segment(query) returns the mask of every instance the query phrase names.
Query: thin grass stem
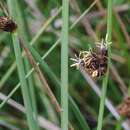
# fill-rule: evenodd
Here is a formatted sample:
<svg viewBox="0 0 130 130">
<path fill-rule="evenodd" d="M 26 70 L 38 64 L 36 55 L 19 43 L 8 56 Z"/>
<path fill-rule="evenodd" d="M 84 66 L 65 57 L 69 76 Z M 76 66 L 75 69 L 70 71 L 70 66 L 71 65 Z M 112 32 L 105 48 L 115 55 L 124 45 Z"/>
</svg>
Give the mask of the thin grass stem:
<svg viewBox="0 0 130 130">
<path fill-rule="evenodd" d="M 93 8 L 91 7 L 95 7 L 94 6 L 98 0 L 96 0 L 89 6 L 90 7 L 86 9 L 80 16 L 75 22 L 73 22 L 75 23 L 70 26 L 70 30 L 74 28 L 75 24 L 76 26 L 78 22 L 79 23 L 80 20 L 84 18 L 87 13 Z"/>
<path fill-rule="evenodd" d="M 69 12 L 69 0 L 62 0 L 62 7 L 63 5 L 62 12 L 62 20 L 63 24 L 62 26 L 61 41 L 61 109 L 62 107 L 61 116 L 61 129 L 64 130 L 68 130 L 68 34 L 69 30 L 68 26 Z"/>
<path fill-rule="evenodd" d="M 103 121 L 104 109 L 105 103 L 105 99 L 107 91 L 108 82 L 109 76 L 110 60 L 110 47 L 108 47 L 108 69 L 106 75 L 103 80 L 102 87 L 102 91 L 100 99 L 101 100 L 100 103 L 99 112 L 98 121 L 97 130 L 102 130 Z M 107 29 L 106 40 L 107 44 L 111 42 L 112 28 L 112 0 L 108 0 L 108 9 L 107 24 Z"/>
</svg>

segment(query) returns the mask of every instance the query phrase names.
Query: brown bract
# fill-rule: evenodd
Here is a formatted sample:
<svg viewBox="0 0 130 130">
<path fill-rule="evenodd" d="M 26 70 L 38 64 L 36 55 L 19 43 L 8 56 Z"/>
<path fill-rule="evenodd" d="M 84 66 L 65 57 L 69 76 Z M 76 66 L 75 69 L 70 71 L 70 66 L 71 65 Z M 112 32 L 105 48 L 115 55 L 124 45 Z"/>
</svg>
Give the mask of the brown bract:
<svg viewBox="0 0 130 130">
<path fill-rule="evenodd" d="M 2 31 L 11 32 L 15 31 L 17 27 L 16 23 L 10 19 L 10 18 L 5 16 L 1 16 L 0 19 L 0 28 Z"/>
</svg>

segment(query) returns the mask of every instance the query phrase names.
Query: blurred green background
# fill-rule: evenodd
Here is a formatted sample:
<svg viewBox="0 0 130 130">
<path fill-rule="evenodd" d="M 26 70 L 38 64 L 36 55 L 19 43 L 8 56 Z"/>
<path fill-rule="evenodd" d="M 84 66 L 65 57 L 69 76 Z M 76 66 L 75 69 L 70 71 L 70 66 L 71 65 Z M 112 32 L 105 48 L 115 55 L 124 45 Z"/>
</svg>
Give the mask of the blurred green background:
<svg viewBox="0 0 130 130">
<path fill-rule="evenodd" d="M 116 108 L 122 101 L 124 97 L 130 94 L 130 36 L 129 38 L 130 30 L 130 17 L 129 0 L 113 0 L 113 16 L 112 37 L 111 54 L 112 64 L 110 68 L 110 73 L 108 85 L 107 96 L 115 107 Z M 72 52 L 75 53 L 84 50 L 88 50 L 90 46 L 95 50 L 97 49 L 95 43 L 96 42 L 100 42 L 103 37 L 104 39 L 106 34 L 107 28 L 107 0 L 99 0 L 95 5 L 79 23 L 70 31 L 69 36 L 69 53 L 72 58 Z M 81 73 L 77 69 L 69 67 L 69 93 L 79 108 L 83 116 L 91 129 L 93 130 L 96 129 L 99 106 L 100 98 L 95 92 L 91 85 L 86 81 Z M 16 20 L 15 21 L 20 29 L 26 29 L 26 33 L 29 41 L 31 41 L 34 37 L 45 24 L 48 20 L 48 19 L 53 17 L 58 9 L 60 8 L 62 3 L 61 0 L 22 0 L 18 1 L 22 14 L 21 15 L 25 22 L 24 26 Z M 11 37 L 9 33 L 0 31 L 0 93 L 6 95 L 8 95 L 14 88 L 14 87 L 19 81 L 16 69 L 11 73 L 7 79 L 4 79 L 9 71 L 9 69 L 15 60 L 15 57 Z M 50 99 L 42 88 L 41 82 L 38 78 L 36 73 L 34 71 L 33 76 L 33 85 L 35 90 L 36 100 L 39 115 L 45 118 L 50 122 L 58 127 L 60 124 L 59 116 L 58 115 L 50 101 Z M 0 109 L 0 130 L 28 130 L 26 119 L 24 114 L 18 110 L 18 103 L 15 108 L 7 103 Z M 50 71 L 54 73 L 58 80 L 60 81 L 61 63 L 61 48 L 60 43 L 47 57 L 45 61 L 50 69 L 41 69 L 48 83 L 56 97 L 60 103 L 60 89 L 57 84 L 55 80 L 51 75 Z M 33 46 L 42 57 L 48 50 L 56 41 L 60 37 L 61 33 L 61 28 L 62 22 L 60 13 L 48 26 L 42 34 L 37 40 Z M 72 25 L 76 20 L 91 4 L 94 0 L 70 0 L 69 25 Z M 121 123 L 117 121 L 111 112 L 105 106 L 105 113 L 103 123 L 103 129 L 110 130 L 122 130 L 125 129 L 120 127 Z M 73 127 L 77 130 L 82 130 L 82 126 L 76 118 L 76 114 L 73 110 L 72 106 L 69 104 L 69 119 Z M 10 97 L 16 102 L 23 105 L 23 100 L 20 88 Z M 102 77 L 94 81 L 101 89 Z M 7 5 L 6 0 L 1 0 L 0 2 L 4 3 L 4 6 L 8 8 Z M 0 16 L 5 15 L 3 11 L 4 10 L 0 10 Z M 69 60 L 69 66 L 73 62 Z M 43 127 L 40 129 L 49 129 Z M 3 100 L 1 95 L 1 100 Z"/>
</svg>

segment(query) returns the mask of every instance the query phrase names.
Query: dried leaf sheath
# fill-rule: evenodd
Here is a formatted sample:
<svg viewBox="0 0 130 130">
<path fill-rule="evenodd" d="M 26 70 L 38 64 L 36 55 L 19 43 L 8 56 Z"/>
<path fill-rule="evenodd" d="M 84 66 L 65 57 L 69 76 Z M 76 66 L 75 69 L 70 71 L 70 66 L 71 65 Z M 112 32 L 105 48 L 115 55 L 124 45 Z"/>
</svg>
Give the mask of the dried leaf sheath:
<svg viewBox="0 0 130 130">
<path fill-rule="evenodd" d="M 14 23 L 16 22 L 13 22 L 10 18 L 5 16 L 1 16 L 0 19 L 0 28 L 2 31 L 11 32 L 15 31 L 17 27 L 18 26 Z"/>
</svg>

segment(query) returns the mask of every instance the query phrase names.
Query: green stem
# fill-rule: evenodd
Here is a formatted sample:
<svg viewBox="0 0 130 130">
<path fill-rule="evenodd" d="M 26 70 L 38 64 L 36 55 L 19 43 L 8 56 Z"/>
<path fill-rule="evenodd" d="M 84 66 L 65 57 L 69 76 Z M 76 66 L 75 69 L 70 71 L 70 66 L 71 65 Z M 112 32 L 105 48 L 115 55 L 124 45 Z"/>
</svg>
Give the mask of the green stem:
<svg viewBox="0 0 130 130">
<path fill-rule="evenodd" d="M 22 89 L 22 92 L 25 106 L 26 110 L 26 114 L 30 130 L 37 130 L 38 128 L 36 121 L 36 119 L 33 115 L 33 113 L 31 105 L 31 100 L 29 96 L 28 88 L 25 74 L 24 66 L 22 60 L 21 51 L 19 43 L 19 41 L 18 37 L 17 32 L 16 32 L 12 34 L 13 44 L 16 58 L 16 62 L 19 76 Z"/>
<path fill-rule="evenodd" d="M 110 47 L 108 47 L 108 70 L 105 77 L 103 81 L 102 88 L 102 93 L 100 99 L 101 99 L 100 103 L 99 112 L 98 121 L 97 130 L 102 130 L 103 120 L 104 111 L 105 101 L 106 94 L 107 90 L 109 75 L 110 58 Z M 111 42 L 112 27 L 112 0 L 108 0 L 108 9 L 107 24 L 107 33 L 106 37 L 107 35 L 106 39 L 107 37 L 106 42 L 108 43 L 106 43 L 107 45 L 110 41 Z"/>
<path fill-rule="evenodd" d="M 98 122 L 97 130 L 102 130 L 103 120 L 104 111 L 105 101 L 106 94 L 107 90 L 108 76 L 108 71 L 103 81 L 102 87 L 102 91 L 100 99 L 101 100 L 100 103 L 99 111 Z"/>
<path fill-rule="evenodd" d="M 63 4 L 62 7 L 63 5 L 62 12 L 62 18 L 63 24 L 62 28 L 61 41 L 61 106 L 62 110 L 61 115 L 61 129 L 64 130 L 68 130 L 68 30 L 69 32 L 68 28 L 68 24 L 69 12 L 69 0 L 62 0 Z"/>
<path fill-rule="evenodd" d="M 23 11 L 22 12 L 23 6 L 21 5 L 23 5 L 22 1 L 14 0 L 14 4 L 16 4 L 15 8 L 16 7 L 14 11 L 17 12 L 17 17 L 15 18 L 19 24 L 18 29 L 19 29 L 19 33 L 22 38 L 26 43 L 27 44 L 29 44 L 28 40 L 30 39 L 29 33 L 28 31 L 26 17 L 24 17 L 25 15 Z M 36 98 L 34 90 L 33 75 L 31 75 L 28 79 L 28 89 L 30 97 L 32 100 L 31 99 L 32 109 L 34 114 L 37 119 L 37 112 L 38 114 L 37 109 L 36 102 Z M 24 59 L 25 63 L 26 72 L 28 72 L 31 68 L 30 64 L 28 60 L 29 59 L 25 57 Z"/>
</svg>

